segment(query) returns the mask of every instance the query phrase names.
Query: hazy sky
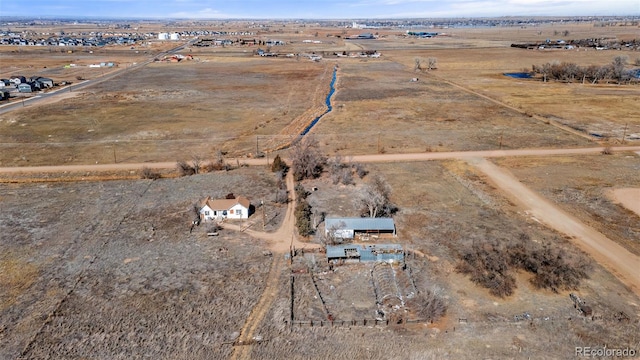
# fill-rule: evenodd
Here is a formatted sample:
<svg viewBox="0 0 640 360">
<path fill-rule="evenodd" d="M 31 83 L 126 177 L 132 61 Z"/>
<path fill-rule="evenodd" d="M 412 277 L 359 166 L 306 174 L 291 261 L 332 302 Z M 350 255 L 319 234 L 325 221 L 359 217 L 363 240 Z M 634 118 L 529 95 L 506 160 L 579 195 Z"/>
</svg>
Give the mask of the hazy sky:
<svg viewBox="0 0 640 360">
<path fill-rule="evenodd" d="M 0 0 L 0 16 L 70 16 L 133 18 L 319 18 L 327 19 L 370 18 L 463 17 L 556 15 L 561 16 L 610 15 L 640 15 L 640 0 Z"/>
</svg>

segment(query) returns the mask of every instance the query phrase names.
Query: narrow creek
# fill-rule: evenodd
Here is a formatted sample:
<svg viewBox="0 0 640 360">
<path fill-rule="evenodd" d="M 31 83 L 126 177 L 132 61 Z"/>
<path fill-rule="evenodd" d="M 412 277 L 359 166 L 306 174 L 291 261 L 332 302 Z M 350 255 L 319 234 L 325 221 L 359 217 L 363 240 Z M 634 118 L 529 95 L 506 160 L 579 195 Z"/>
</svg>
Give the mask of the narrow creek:
<svg viewBox="0 0 640 360">
<path fill-rule="evenodd" d="M 332 111 L 331 98 L 335 92 L 335 84 L 337 77 L 337 65 L 333 71 L 332 80 L 330 84 L 330 90 L 325 100 L 326 105 L 328 109 L 322 114 L 317 117 L 300 133 L 300 137 L 305 136 L 320 120 L 324 116 L 328 113 Z"/>
</svg>

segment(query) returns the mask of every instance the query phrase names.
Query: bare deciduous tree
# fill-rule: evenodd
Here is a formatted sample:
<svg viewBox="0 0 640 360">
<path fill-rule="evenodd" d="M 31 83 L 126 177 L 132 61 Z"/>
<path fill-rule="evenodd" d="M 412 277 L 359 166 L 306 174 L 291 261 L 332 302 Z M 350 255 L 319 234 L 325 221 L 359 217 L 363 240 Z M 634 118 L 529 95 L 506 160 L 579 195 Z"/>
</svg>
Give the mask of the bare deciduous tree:
<svg viewBox="0 0 640 360">
<path fill-rule="evenodd" d="M 391 189 L 387 182 L 380 176 L 377 175 L 372 177 L 370 181 L 363 188 L 356 198 L 356 205 L 361 208 L 362 215 L 366 217 L 383 217 L 391 215 L 392 213 L 396 211 L 396 207 L 391 203 L 390 198 Z"/>
<path fill-rule="evenodd" d="M 203 160 L 199 155 L 195 154 L 192 157 L 192 168 L 194 169 L 194 173 L 197 174 L 199 173 L 203 163 Z"/>
<path fill-rule="evenodd" d="M 416 57 L 414 60 L 414 71 L 421 71 L 422 69 L 422 59 Z"/>
<path fill-rule="evenodd" d="M 428 60 L 428 68 L 429 70 L 433 70 L 437 68 L 437 58 L 431 57 L 429 57 Z"/>
<path fill-rule="evenodd" d="M 326 156 L 321 151 L 317 139 L 313 136 L 309 136 L 309 135 L 295 142 L 295 143 L 291 148 L 290 157 L 291 155 L 291 168 L 294 178 L 298 181 L 310 178 L 316 178 L 320 176 L 327 161 Z"/>
</svg>

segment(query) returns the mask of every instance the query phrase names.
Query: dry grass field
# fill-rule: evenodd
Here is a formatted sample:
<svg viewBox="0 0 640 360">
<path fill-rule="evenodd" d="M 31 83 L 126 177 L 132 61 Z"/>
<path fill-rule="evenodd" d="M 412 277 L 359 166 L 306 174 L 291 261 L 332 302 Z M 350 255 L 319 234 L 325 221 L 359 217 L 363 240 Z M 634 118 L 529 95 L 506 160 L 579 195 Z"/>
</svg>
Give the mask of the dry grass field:
<svg viewBox="0 0 640 360">
<path fill-rule="evenodd" d="M 273 204 L 277 176 L 260 166 L 176 178 L 165 169 L 162 180 L 138 180 L 139 172 L 37 174 L 5 175 L 0 191 L 0 358 L 219 359 L 248 355 L 257 359 L 480 359 L 574 359 L 576 346 L 640 349 L 640 298 L 613 275 L 576 248 L 570 238 L 540 223 L 512 201 L 476 167 L 460 160 L 432 161 L 365 164 L 370 174 L 350 185 L 334 185 L 329 175 L 300 182 L 310 193 L 307 199 L 316 215 L 357 216 L 360 210 L 353 200 L 373 175 L 381 175 L 390 186 L 398 237 L 379 241 L 399 243 L 414 254 L 406 259 L 418 290 L 435 290 L 447 305 L 446 315 L 436 322 L 392 325 L 289 326 L 291 277 L 295 277 L 294 320 L 327 320 L 327 310 L 338 320 L 373 318 L 377 308 L 370 266 L 362 263 L 329 269 L 322 252 L 293 257 L 292 264 L 280 267 L 282 254 L 265 252 L 267 244 L 244 233 L 222 228 L 218 237 L 208 237 L 206 223 L 190 232 L 194 203 L 209 195 L 220 197 L 232 193 L 268 203 L 266 231 L 275 231 L 283 220 L 286 206 Z M 553 24 L 519 28 L 437 29 L 447 34 L 430 39 L 406 38 L 401 30 L 379 29 L 379 40 L 353 41 L 326 35 L 352 35 L 363 31 L 291 24 L 260 30 L 256 38 L 285 40 L 289 44 L 271 49 L 282 54 L 315 52 L 325 57 L 318 63 L 299 57 L 255 57 L 252 46 L 190 47 L 180 51 L 194 58 L 176 63 L 154 62 L 84 89 L 0 115 L 0 167 L 75 164 L 136 163 L 216 158 L 217 154 L 252 157 L 287 140 L 322 111 L 334 68 L 338 71 L 332 110 L 311 130 L 326 155 L 367 154 L 537 148 L 574 148 L 640 142 L 639 86 L 633 85 L 559 83 L 510 78 L 502 75 L 556 60 L 601 66 L 624 54 L 633 62 L 640 54 L 628 51 L 523 50 L 509 47 L 513 43 L 557 39 L 567 29 L 570 38 L 607 37 L 636 38 L 637 28 Z M 493 158 L 494 163 L 512 172 L 522 183 L 635 254 L 640 256 L 640 217 L 609 198 L 612 189 L 639 187 L 638 153 L 616 152 L 610 155 Z M 515 284 L 512 295 L 498 297 L 459 271 L 466 250 L 477 244 L 510 244 L 517 238 L 574 259 L 583 259 L 591 270 L 574 290 L 535 287 L 536 274 L 512 266 L 508 271 Z M 57 81 L 102 77 L 101 69 L 63 69 L 65 63 L 119 62 L 118 71 L 177 45 L 150 41 L 149 46 L 132 49 L 115 47 L 67 53 L 45 49 L 0 47 L 0 76 L 41 74 Z M 568 293 L 577 292 L 592 307 L 594 318 L 579 315 Z M 355 52 L 378 49 L 381 58 L 337 58 L 332 52 Z M 437 58 L 437 70 L 415 72 L 415 59 Z M 172 30 L 205 25 L 174 23 Z M 161 24 L 142 24 L 150 30 L 169 29 Z M 323 41 L 318 44 L 302 43 L 309 38 Z M 257 343 L 237 344 L 252 337 Z M 260 224 L 259 213 L 250 222 Z M 306 240 L 319 243 L 317 235 Z"/>
<path fill-rule="evenodd" d="M 241 169 L 226 173 L 215 173 L 178 179 L 71 183 L 43 185 L 4 185 L 0 191 L 0 205 L 3 215 L 0 221 L 0 326 L 0 358 L 74 358 L 78 357 L 125 358 L 149 356 L 160 358 L 221 358 L 229 355 L 230 348 L 221 348 L 220 344 L 233 338 L 259 296 L 271 260 L 262 254 L 264 244 L 245 235 L 223 229 L 217 238 L 206 237 L 207 223 L 189 232 L 193 204 L 208 195 L 221 198 L 233 190 L 253 199 L 268 198 L 274 180 L 257 169 Z"/>
<path fill-rule="evenodd" d="M 443 29 L 447 35 L 430 39 L 405 38 L 402 31 L 381 30 L 382 38 L 375 40 L 357 41 L 325 36 L 336 32 L 327 30 L 291 28 L 292 33 L 268 32 L 253 36 L 260 38 L 278 38 L 290 42 L 285 46 L 272 48 L 281 54 L 318 52 L 327 56 L 320 64 L 303 59 L 261 58 L 251 54 L 257 47 L 186 48 L 181 53 L 195 56 L 193 61 L 152 64 L 82 91 L 71 98 L 39 106 L 33 105 L 0 117 L 2 155 L 0 161 L 4 167 L 46 164 L 112 162 L 114 150 L 122 161 L 157 161 L 211 155 L 217 150 L 243 155 L 255 154 L 256 137 L 261 136 L 264 147 L 296 133 L 291 123 L 308 123 L 323 109 L 330 77 L 327 70 L 338 64 L 337 91 L 333 98 L 334 111 L 326 115 L 315 130 L 327 153 L 413 152 L 531 147 L 586 146 L 593 143 L 549 125 L 551 120 L 578 130 L 586 136 L 592 132 L 612 141 L 636 141 L 640 132 L 637 109 L 639 90 L 634 86 L 549 83 L 533 80 L 512 79 L 501 75 L 554 61 L 568 61 L 583 65 L 605 65 L 618 55 L 627 55 L 631 63 L 638 57 L 628 51 L 523 50 L 509 47 L 511 43 L 555 38 L 554 32 L 567 30 L 576 38 L 592 36 L 630 38 L 634 32 L 624 27 L 601 28 L 591 26 L 555 27 L 549 25 L 538 28 Z M 175 44 L 152 42 L 138 49 L 110 48 L 66 54 L 57 49 L 2 48 L 2 76 L 19 73 L 48 76 L 57 81 L 72 80 L 77 76 L 90 79 L 103 74 L 106 70 L 86 68 L 88 64 L 103 61 L 114 61 L 125 68 Z M 383 55 L 376 59 L 335 58 L 331 54 L 344 51 L 353 52 L 361 49 L 378 50 Z M 438 70 L 414 72 L 415 58 L 437 58 Z M 63 70 L 63 65 L 71 62 L 86 66 Z M 308 39 L 323 41 L 319 44 L 302 43 Z"/>
</svg>

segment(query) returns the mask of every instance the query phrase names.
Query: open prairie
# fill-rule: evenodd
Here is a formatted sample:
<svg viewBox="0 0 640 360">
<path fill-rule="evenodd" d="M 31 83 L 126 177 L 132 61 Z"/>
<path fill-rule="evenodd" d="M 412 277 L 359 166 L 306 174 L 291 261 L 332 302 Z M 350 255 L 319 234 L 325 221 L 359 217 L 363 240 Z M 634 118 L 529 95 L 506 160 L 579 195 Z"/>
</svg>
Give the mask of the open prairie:
<svg viewBox="0 0 640 360">
<path fill-rule="evenodd" d="M 317 63 L 300 56 L 289 58 L 259 57 L 253 54 L 257 46 L 199 48 L 192 45 L 180 52 L 195 58 L 177 63 L 153 63 L 83 90 L 56 103 L 34 104 L 0 116 L 1 165 L 6 166 L 108 162 L 116 160 L 147 161 L 172 160 L 196 155 L 207 157 L 220 150 L 238 155 L 252 154 L 270 149 L 297 133 L 323 111 L 333 66 L 338 66 L 336 88 L 332 101 L 333 111 L 327 114 L 314 130 L 327 153 L 411 152 L 534 147 L 576 147 L 592 145 L 594 140 L 638 141 L 640 130 L 638 107 L 640 92 L 637 86 L 547 82 L 509 78 L 503 75 L 555 61 L 599 66 L 610 63 L 615 56 L 624 55 L 634 62 L 635 52 L 612 50 L 527 50 L 509 47 L 512 42 L 543 41 L 566 29 L 573 36 L 629 37 L 633 32 L 626 28 L 585 26 L 559 27 L 548 25 L 537 28 L 444 29 L 445 35 L 429 39 L 407 38 L 402 31 L 380 30 L 380 40 L 346 40 L 332 36 L 329 29 L 315 38 L 313 29 L 262 33 L 252 38 L 281 38 L 291 42 L 271 49 L 279 54 L 318 53 L 325 59 Z M 19 73 L 50 76 L 60 81 L 76 76 L 92 79 L 105 70 L 85 67 L 99 60 L 134 64 L 170 46 L 152 43 L 140 49 L 106 49 L 68 54 L 24 47 L 7 49 L 0 71 L 4 75 Z M 380 58 L 337 58 L 332 54 L 364 50 L 379 50 Z M 415 59 L 437 58 L 437 70 L 415 72 Z M 63 65 L 73 61 L 86 66 L 63 70 Z M 313 38 L 320 44 L 302 42 Z M 554 125 L 566 126 L 574 134 Z"/>
<path fill-rule="evenodd" d="M 227 45 L 200 47 L 191 42 L 150 41 L 141 46 L 113 46 L 89 50 L 0 46 L 0 76 L 37 75 L 60 81 L 86 79 L 89 87 L 60 88 L 56 97 L 38 93 L 11 111 L 2 111 L 23 99 L 16 97 L 0 105 L 0 168 L 67 165 L 49 173 L 2 173 L 0 198 L 0 358 L 39 359 L 43 358 L 274 359 L 383 359 L 574 358 L 576 346 L 640 349 L 640 288 L 579 245 L 581 240 L 534 216 L 528 206 L 496 181 L 486 169 L 497 168 L 562 214 L 568 214 L 623 249 L 636 263 L 640 252 L 640 216 L 613 196 L 617 189 L 633 196 L 640 189 L 639 153 L 608 146 L 640 145 L 639 84 L 567 83 L 506 77 L 504 73 L 525 71 L 548 62 L 573 62 L 581 66 L 610 64 L 616 56 L 627 56 L 629 70 L 640 55 L 637 51 L 581 49 L 526 50 L 509 46 L 518 43 L 594 38 L 633 40 L 638 27 L 551 23 L 507 27 L 427 29 L 441 33 L 433 38 L 407 37 L 404 29 L 355 29 L 298 23 L 179 23 L 142 23 L 146 31 L 210 30 L 234 32 L 230 39 L 283 40 L 285 45 Z M 367 244 L 390 243 L 403 245 L 405 261 L 381 271 L 373 263 L 329 264 L 325 252 L 324 217 L 360 217 L 363 194 L 378 176 L 387 185 L 397 236 L 368 238 Z M 299 148 L 277 150 L 294 139 L 317 117 L 322 116 L 311 131 L 322 155 L 334 156 L 319 177 L 296 182 L 264 168 L 263 152 L 294 159 Z M 247 196 L 258 210 L 247 220 L 215 229 L 209 222 L 193 227 L 194 207 L 207 196 L 222 198 L 230 193 Z M 200 164 L 220 158 L 222 169 L 179 178 L 174 169 L 176 159 Z M 305 209 L 297 198 L 305 194 L 316 235 L 302 237 L 292 228 Z M 418 316 L 427 310 L 415 298 L 432 293 L 447 310 L 433 321 Z M 395 319 L 378 312 L 386 296 L 378 291 L 395 287 L 399 300 Z M 527 149 L 567 149 L 589 148 L 590 154 L 533 156 Z M 119 165 L 160 167 L 157 180 L 138 179 L 144 172 Z M 108 71 L 87 66 L 100 61 L 114 61 L 120 65 Z M 344 37 L 372 30 L 378 39 L 349 40 Z M 447 157 L 417 160 L 407 154 L 441 153 Z M 376 155 L 363 163 L 355 164 L 352 155 Z M 342 184 L 333 172 L 337 168 L 348 173 Z M 103 173 L 85 167 L 109 163 Z M 435 59 L 436 69 L 423 70 L 429 58 Z M 258 56 L 258 48 L 279 56 Z M 468 155 L 480 149 L 494 155 Z M 572 292 L 587 302 L 574 303 Z M 505 283 L 508 291 L 495 293 Z M 336 92 L 327 99 L 332 83 Z"/>
</svg>

